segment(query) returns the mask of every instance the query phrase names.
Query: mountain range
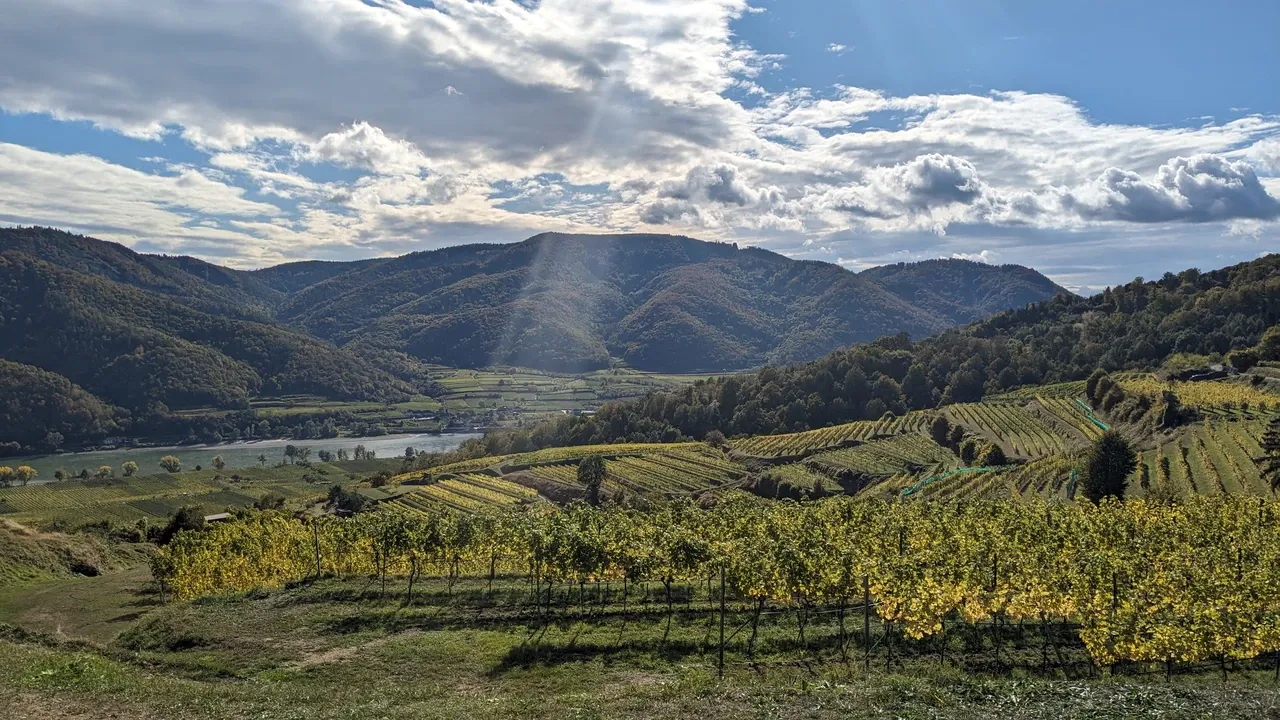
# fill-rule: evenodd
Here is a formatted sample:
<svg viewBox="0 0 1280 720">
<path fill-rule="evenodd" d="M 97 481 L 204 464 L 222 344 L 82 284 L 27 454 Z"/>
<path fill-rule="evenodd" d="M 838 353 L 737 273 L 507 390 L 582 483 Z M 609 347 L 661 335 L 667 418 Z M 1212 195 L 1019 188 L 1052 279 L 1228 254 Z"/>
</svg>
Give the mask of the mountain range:
<svg viewBox="0 0 1280 720">
<path fill-rule="evenodd" d="M 856 273 L 828 263 L 795 260 L 761 249 L 662 235 L 538 235 L 520 243 L 465 245 L 383 259 L 342 262 L 303 261 L 248 272 L 191 258 L 140 254 L 118 244 L 44 228 L 0 228 L 0 360 L 0 383 L 20 372 L 29 383 L 36 369 L 100 404 L 150 416 L 192 407 L 244 408 L 253 396 L 304 393 L 339 399 L 397 400 L 432 390 L 423 364 L 475 367 L 500 364 L 572 372 L 624 363 L 638 369 L 669 372 L 730 370 L 813 359 L 842 346 L 905 332 L 915 339 L 1067 291 L 1028 268 L 949 260 L 887 266 Z"/>
</svg>

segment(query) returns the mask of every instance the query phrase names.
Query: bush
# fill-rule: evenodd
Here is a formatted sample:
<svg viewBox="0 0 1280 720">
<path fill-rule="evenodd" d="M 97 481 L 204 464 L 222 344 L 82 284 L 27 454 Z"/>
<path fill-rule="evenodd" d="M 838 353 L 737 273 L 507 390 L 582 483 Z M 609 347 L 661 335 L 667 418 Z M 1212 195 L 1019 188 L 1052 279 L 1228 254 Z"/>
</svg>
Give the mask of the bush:
<svg viewBox="0 0 1280 720">
<path fill-rule="evenodd" d="M 942 415 L 938 415 L 932 422 L 930 426 L 930 437 L 939 445 L 945 447 L 949 445 L 949 441 L 952 431 L 952 427 L 948 420 Z"/>
<path fill-rule="evenodd" d="M 347 490 L 338 485 L 333 485 L 329 490 L 325 506 L 328 508 L 356 513 L 364 509 L 368 501 L 365 497 L 355 492 Z"/>
<path fill-rule="evenodd" d="M 1227 355 L 1227 362 L 1236 370 L 1240 372 L 1244 372 L 1253 368 L 1259 361 L 1259 357 L 1257 352 L 1253 350 L 1236 350 Z"/>
<path fill-rule="evenodd" d="M 719 429 L 708 431 L 705 437 L 705 442 L 712 447 L 721 448 L 726 444 L 726 439 L 724 435 Z"/>
<path fill-rule="evenodd" d="M 262 510 L 279 510 L 283 508 L 286 502 L 286 498 L 282 495 L 275 492 L 269 492 L 265 494 L 254 503 L 255 508 Z"/>
<path fill-rule="evenodd" d="M 986 446 L 978 459 L 978 465 L 985 467 L 996 467 L 1009 464 L 1006 454 L 998 444 L 990 444 Z"/>
<path fill-rule="evenodd" d="M 167 525 L 161 530 L 157 542 L 161 545 L 167 545 L 180 531 L 202 531 L 205 526 L 203 509 L 196 506 L 182 506 L 172 515 Z"/>
</svg>

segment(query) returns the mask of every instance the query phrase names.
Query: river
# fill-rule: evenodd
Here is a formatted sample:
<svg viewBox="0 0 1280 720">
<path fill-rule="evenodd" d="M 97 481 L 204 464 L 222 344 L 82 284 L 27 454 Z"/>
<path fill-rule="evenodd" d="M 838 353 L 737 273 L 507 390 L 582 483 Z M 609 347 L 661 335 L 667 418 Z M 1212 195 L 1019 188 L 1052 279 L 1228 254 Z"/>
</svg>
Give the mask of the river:
<svg viewBox="0 0 1280 720">
<path fill-rule="evenodd" d="M 229 469 L 256 466 L 260 455 L 266 455 L 268 464 L 276 464 L 282 460 L 285 447 L 290 444 L 311 449 L 311 459 L 315 461 L 320 450 L 335 452 L 340 449 L 353 450 L 358 444 L 376 452 L 377 458 L 401 457 L 409 446 L 420 452 L 444 452 L 456 449 L 466 440 L 482 436 L 475 433 L 444 433 L 436 434 L 387 435 L 378 437 L 321 439 L 304 441 L 288 439 L 238 442 L 208 445 L 132 448 L 38 456 L 0 458 L 0 465 L 15 468 L 23 464 L 35 468 L 38 474 L 33 483 L 53 482 L 56 469 L 63 469 L 74 475 L 86 467 L 92 475 L 103 465 L 110 465 L 118 477 L 121 473 L 120 466 L 125 461 L 137 462 L 140 474 L 160 473 L 159 460 L 172 454 L 181 460 L 184 469 L 194 469 L 197 464 L 209 469 L 214 456 L 221 456 Z"/>
</svg>

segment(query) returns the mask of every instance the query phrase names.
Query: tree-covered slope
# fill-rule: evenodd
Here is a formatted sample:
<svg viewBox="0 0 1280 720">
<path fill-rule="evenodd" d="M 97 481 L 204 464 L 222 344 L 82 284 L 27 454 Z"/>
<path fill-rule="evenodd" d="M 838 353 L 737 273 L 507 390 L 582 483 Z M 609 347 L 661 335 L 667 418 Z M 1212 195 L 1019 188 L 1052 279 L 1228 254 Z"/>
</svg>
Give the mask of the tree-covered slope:
<svg viewBox="0 0 1280 720">
<path fill-rule="evenodd" d="M 119 244 L 47 228 L 0 228 L 0 251 L 19 252 L 48 262 L 61 268 L 100 277 L 171 298 L 185 305 L 212 313 L 258 320 L 269 319 L 275 304 L 281 301 L 283 294 L 246 272 L 229 269 L 190 257 L 139 254 Z"/>
<path fill-rule="evenodd" d="M 410 392 L 406 386 L 357 357 L 314 338 L 274 325 L 213 314 L 181 304 L 168 296 L 82 272 L 66 269 L 16 251 L 0 252 L 0 357 L 56 372 L 111 403 L 136 411 L 201 406 L 240 407 L 258 393 L 314 393 L 337 399 L 402 398 Z"/>
<path fill-rule="evenodd" d="M 961 259 L 939 259 L 910 263 L 902 263 L 871 268 L 862 272 L 861 276 L 874 279 L 893 293 L 907 301 L 948 319 L 954 326 L 973 322 L 1007 309 L 1022 307 L 1068 291 L 1034 270 L 1016 265 L 992 265 Z"/>
<path fill-rule="evenodd" d="M 22 446 L 43 446 L 49 433 L 57 433 L 70 441 L 92 441 L 117 430 L 115 410 L 64 377 L 29 365 L 0 360 L 0 443 L 15 443 Z M 12 453 L 19 449 L 13 446 Z"/>
<path fill-rule="evenodd" d="M 335 274 L 293 295 L 283 306 L 280 316 L 339 344 L 358 339 L 434 362 L 466 366 L 505 363 L 560 370 L 599 368 L 617 357 L 640 369 L 671 371 L 742 368 L 760 364 L 810 359 L 839 346 L 901 332 L 920 338 L 1005 306 L 1042 299 L 1062 290 L 1035 272 L 1013 267 L 957 272 L 943 260 L 890 287 L 870 276 L 857 275 L 827 263 L 795 261 L 763 250 L 661 235 L 595 236 L 544 234 L 517 244 L 460 246 L 365 264 L 346 273 Z M 965 287 L 965 297 L 951 298 L 944 289 L 932 292 L 920 304 L 905 291 L 911 281 L 930 286 L 929 276 L 982 275 L 981 290 L 969 279 L 950 284 Z M 1017 287 L 1001 290 L 1000 276 L 1007 275 Z"/>
</svg>

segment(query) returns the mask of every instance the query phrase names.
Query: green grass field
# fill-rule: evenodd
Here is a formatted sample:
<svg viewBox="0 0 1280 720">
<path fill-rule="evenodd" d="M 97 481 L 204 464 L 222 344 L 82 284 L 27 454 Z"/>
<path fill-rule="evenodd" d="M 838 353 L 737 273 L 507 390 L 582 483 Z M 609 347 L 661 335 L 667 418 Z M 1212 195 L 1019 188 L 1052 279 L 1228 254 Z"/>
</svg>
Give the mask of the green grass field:
<svg viewBox="0 0 1280 720">
<path fill-rule="evenodd" d="M 608 401 L 636 398 L 655 390 L 669 389 L 713 376 L 702 374 L 658 374 L 625 369 L 600 370 L 578 375 L 566 375 L 516 368 L 459 369 L 435 366 L 431 370 L 432 379 L 446 391 L 436 398 L 447 409 L 456 411 L 518 408 L 531 413 L 595 408 Z"/>
<path fill-rule="evenodd" d="M 1278 701 L 1271 667 L 1235 667 L 1224 682 L 1215 667 L 1185 670 L 1168 683 L 1145 667 L 1090 671 L 1066 633 L 1052 637 L 1057 649 L 1045 662 L 1039 632 L 1011 625 L 996 633 L 952 634 L 947 643 L 906 641 L 873 620 L 865 644 L 861 613 L 848 612 L 843 662 L 837 615 L 811 613 L 801 641 L 795 613 L 762 615 L 753 651 L 749 650 L 751 607 L 727 607 L 724 674 L 719 676 L 719 618 L 714 588 L 677 586 L 670 616 L 661 585 L 629 588 L 624 612 L 620 586 L 555 589 L 551 609 L 534 609 L 529 588 L 518 579 L 464 580 L 451 587 L 437 578 L 420 582 L 410 605 L 401 582 L 385 590 L 361 578 L 164 605 L 146 583 L 145 571 L 96 578 L 52 581 L 17 595 L 0 595 L 0 620 L 23 628 L 0 633 L 0 714 L 5 717 L 276 718 L 780 718 L 1274 718 Z"/>
</svg>

